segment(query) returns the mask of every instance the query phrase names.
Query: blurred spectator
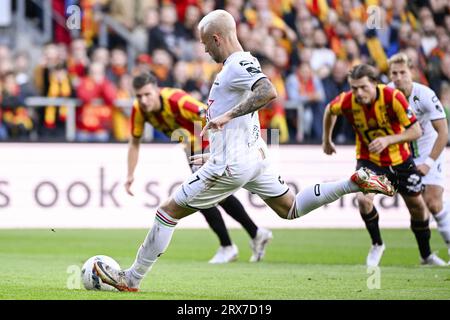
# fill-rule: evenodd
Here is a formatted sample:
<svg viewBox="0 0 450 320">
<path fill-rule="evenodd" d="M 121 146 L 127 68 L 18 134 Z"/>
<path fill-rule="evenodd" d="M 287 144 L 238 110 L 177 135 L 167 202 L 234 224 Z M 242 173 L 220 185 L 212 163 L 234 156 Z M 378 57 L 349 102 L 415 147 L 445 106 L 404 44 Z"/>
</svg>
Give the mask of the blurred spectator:
<svg viewBox="0 0 450 320">
<path fill-rule="evenodd" d="M 417 20 L 413 13 L 409 8 L 406 0 L 398 0 L 392 2 L 392 7 L 390 11 L 386 8 L 388 16 L 388 20 L 390 20 L 392 25 L 396 25 L 395 26 L 398 30 L 402 24 L 406 24 L 412 26 L 410 27 L 416 29 L 418 25 Z"/>
<path fill-rule="evenodd" d="M 196 82 L 192 77 L 189 71 L 189 67 L 187 63 L 183 61 L 180 61 L 175 64 L 173 73 L 175 82 L 173 87 L 182 89 L 187 92 L 198 100 L 202 100 L 202 95 L 199 91 L 197 87 Z"/>
<path fill-rule="evenodd" d="M 105 68 L 103 64 L 99 63 L 92 63 L 89 67 L 89 75 L 81 80 L 80 84 L 77 89 L 77 96 L 82 101 L 82 105 L 76 109 L 76 126 L 77 130 L 76 137 L 77 141 L 88 142 L 108 142 L 111 136 L 112 118 L 112 112 L 114 101 L 116 97 L 116 89 L 113 83 L 108 80 L 105 75 Z M 97 103 L 96 99 L 102 99 L 102 102 Z"/>
<path fill-rule="evenodd" d="M 0 72 L 10 68 L 11 67 L 10 63 L 12 59 L 12 55 L 11 51 L 8 47 L 4 45 L 0 45 Z"/>
<path fill-rule="evenodd" d="M 312 21 L 312 19 L 308 18 L 307 19 L 297 20 L 297 29 L 299 41 L 300 44 L 301 42 L 302 47 L 310 47 L 310 48 L 314 46 L 314 25 Z"/>
<path fill-rule="evenodd" d="M 118 106 L 114 106 L 112 116 L 112 133 L 115 141 L 123 142 L 128 141 L 131 132 L 130 125 L 129 117 L 131 116 L 131 109 Z M 124 101 L 128 99 L 132 99 L 133 95 L 132 80 L 132 76 L 127 74 L 123 74 L 119 80 L 117 91 L 116 99 Z"/>
<path fill-rule="evenodd" d="M 43 108 L 38 108 L 39 121 L 40 127 L 38 131 L 41 136 L 47 140 L 63 140 L 65 136 L 65 132 L 67 112 L 67 106 L 54 106 L 50 105 Z M 48 88 L 45 94 L 47 97 L 52 98 L 61 97 L 70 98 L 75 96 L 71 84 L 68 72 L 63 64 L 59 64 L 50 69 Z"/>
<path fill-rule="evenodd" d="M 146 10 L 149 8 L 153 8 L 157 6 L 157 0 L 143 0 L 133 1 L 113 0 L 109 0 L 107 6 L 108 12 L 116 21 L 120 23 L 128 29 L 131 30 L 144 21 L 145 17 Z"/>
<path fill-rule="evenodd" d="M 146 9 L 143 22 L 144 25 L 147 30 L 150 30 L 157 26 L 159 23 L 159 12 L 157 8 L 158 7 L 150 7 Z"/>
<path fill-rule="evenodd" d="M 446 15 L 444 21 L 444 25 L 448 33 L 449 32 L 450 34 L 450 13 Z"/>
<path fill-rule="evenodd" d="M 81 38 L 85 42 L 87 47 L 91 47 L 96 39 L 98 34 L 98 24 L 96 20 L 96 11 L 101 11 L 102 5 L 105 4 L 106 0 L 79 0 L 79 4 L 81 8 L 82 15 L 81 24 Z"/>
<path fill-rule="evenodd" d="M 365 21 L 367 16 L 366 11 L 364 7 L 360 1 L 344 0 L 334 1 L 334 7 L 336 11 L 341 18 L 348 23 L 352 21 Z"/>
<path fill-rule="evenodd" d="M 201 95 L 201 99 L 196 96 L 200 101 L 206 101 L 209 94 L 210 85 L 214 79 L 216 74 L 219 70 L 219 65 L 213 61 L 209 55 L 205 52 L 204 47 L 201 43 L 197 42 L 194 47 L 195 53 L 195 59 L 192 61 L 187 63 L 188 67 L 188 73 L 190 76 L 190 78 L 195 80 L 196 91 Z"/>
<path fill-rule="evenodd" d="M 438 95 L 442 92 L 440 86 L 443 80 L 443 75 L 441 70 L 442 60 L 444 57 L 450 53 L 450 35 L 446 32 L 439 35 L 438 38 L 438 46 L 431 51 L 426 68 L 426 75 L 431 87 Z"/>
<path fill-rule="evenodd" d="M 322 83 L 318 77 L 313 72 L 311 66 L 307 63 L 302 63 L 294 72 L 286 78 L 286 87 L 289 100 L 296 103 L 304 105 L 304 118 L 305 136 L 313 141 L 318 142 L 322 140 L 322 124 L 324 109 L 325 95 Z"/>
<path fill-rule="evenodd" d="M 413 30 L 410 24 L 406 23 L 402 23 L 399 28 L 399 32 L 398 43 L 399 50 L 405 49 L 408 46 L 411 35 Z"/>
<path fill-rule="evenodd" d="M 19 140 L 29 140 L 31 132 L 34 126 L 28 111 L 24 106 L 24 102 L 21 98 L 20 89 L 16 82 L 16 76 L 13 71 L 8 71 L 1 75 L 0 109 L 3 122 L 1 127 L 6 127 L 7 135 L 10 139 Z M 0 134 L 1 138 L 5 138 L 5 129 L 0 129 L 1 133 Z"/>
<path fill-rule="evenodd" d="M 330 74 L 331 69 L 334 64 L 336 59 L 336 55 L 332 50 L 327 47 L 327 39 L 325 33 L 322 29 L 316 29 L 313 34 L 314 40 L 314 47 L 312 51 L 311 62 L 311 67 L 313 71 L 318 77 L 322 79 L 326 77 Z"/>
<path fill-rule="evenodd" d="M 91 61 L 94 63 L 100 63 L 104 65 L 105 67 L 109 66 L 110 62 L 110 51 L 106 48 L 102 47 L 98 47 L 93 51 Z"/>
<path fill-rule="evenodd" d="M 173 60 L 172 56 L 164 49 L 155 49 L 153 52 L 151 60 L 152 60 L 151 69 L 158 81 L 158 86 L 166 86 L 173 87 L 174 81 L 172 72 Z"/>
<path fill-rule="evenodd" d="M 414 80 L 420 83 L 427 85 L 429 85 L 425 74 L 425 70 L 426 66 L 422 56 L 421 52 L 416 49 L 412 47 L 407 47 L 404 51 L 411 61 L 413 66 L 414 66 L 413 72 L 413 76 Z"/>
<path fill-rule="evenodd" d="M 445 23 L 444 22 L 446 14 L 448 14 L 450 10 L 450 6 L 448 0 L 429 0 L 429 2 L 433 15 L 434 20 L 437 24 L 441 25 Z"/>
<path fill-rule="evenodd" d="M 127 66 L 128 68 L 127 59 L 127 55 L 125 51 L 118 48 L 116 48 L 111 51 L 110 63 L 108 67 L 106 64 L 107 68 L 106 74 L 107 78 L 111 81 L 118 87 L 120 80 L 127 72 Z"/>
<path fill-rule="evenodd" d="M 76 39 L 72 40 L 70 47 L 70 54 L 67 61 L 68 71 L 71 78 L 72 83 L 74 87 L 77 87 L 81 78 L 85 76 L 87 72 L 86 72 L 90 62 L 88 57 L 86 43 L 85 39 Z"/>
<path fill-rule="evenodd" d="M 426 57 L 427 56 L 428 57 L 434 48 L 438 45 L 438 41 L 436 35 L 436 27 L 433 19 L 431 18 L 422 21 L 421 47 Z"/>
<path fill-rule="evenodd" d="M 31 76 L 31 63 L 29 54 L 25 51 L 20 51 L 22 52 L 17 52 L 14 56 L 14 68 L 16 75 L 16 82 L 19 86 L 21 96 L 23 100 L 28 97 L 37 95 L 37 93 L 34 87 L 33 82 Z"/>
<path fill-rule="evenodd" d="M 152 56 L 156 49 L 163 49 L 170 53 L 175 60 L 181 56 L 182 51 L 182 47 L 184 44 L 186 35 L 181 25 L 177 21 L 177 13 L 174 5 L 170 3 L 165 3 L 160 9 L 159 24 L 151 29 L 149 30 L 148 51 Z"/>
<path fill-rule="evenodd" d="M 227 0 L 226 2 L 225 0 L 225 5 L 224 10 L 230 13 L 233 17 L 238 25 L 243 22 L 244 18 L 243 14 L 244 0 Z"/>
<path fill-rule="evenodd" d="M 184 30 L 184 35 L 187 41 L 195 41 L 197 38 L 196 34 L 197 32 L 197 27 L 198 23 L 202 17 L 200 9 L 197 5 L 191 4 L 186 7 L 183 24 L 182 23 L 182 27 Z"/>
<path fill-rule="evenodd" d="M 330 49 L 334 52 L 337 58 L 344 59 L 346 54 L 345 52 L 344 41 L 348 38 L 350 33 L 348 25 L 341 19 L 339 17 L 335 11 L 331 9 L 329 12 L 329 16 L 327 21 L 324 25 L 324 30 L 329 40 L 329 45 Z"/>
<path fill-rule="evenodd" d="M 449 87 L 447 86 L 450 85 L 450 53 L 448 50 L 447 53 L 443 58 L 442 57 L 441 64 L 442 80 L 441 85 L 438 92 L 440 94 L 444 92 L 443 88 Z"/>
<path fill-rule="evenodd" d="M 354 39 L 351 38 L 344 41 L 344 46 L 346 58 L 347 62 L 348 60 L 349 66 L 350 68 L 361 63 L 365 63 L 367 61 L 367 57 L 363 57 L 360 53 L 359 47 Z"/>
<path fill-rule="evenodd" d="M 65 62 L 60 55 L 60 52 L 55 44 L 49 43 L 44 46 L 42 54 L 41 60 L 34 70 L 34 84 L 36 89 L 40 95 L 46 95 L 48 90 L 50 70 L 57 65 Z"/>
<path fill-rule="evenodd" d="M 397 21 L 389 21 L 385 7 L 381 6 L 378 7 L 377 16 L 378 17 L 377 22 L 380 23 L 376 27 L 372 26 L 368 34 L 372 35 L 373 33 L 370 31 L 374 30 L 377 40 L 378 38 L 383 48 L 385 55 L 390 56 L 394 54 L 399 51 L 398 44 L 398 30 L 400 27 L 400 23 Z"/>
<path fill-rule="evenodd" d="M 331 73 L 328 77 L 322 80 L 324 90 L 325 94 L 325 102 L 328 103 L 341 93 L 350 90 L 347 78 L 348 71 L 350 70 L 348 62 L 343 60 L 336 60 Z M 339 143 L 350 143 L 354 141 L 354 134 L 350 124 L 341 117 L 338 117 L 333 134 L 333 140 Z"/>
<path fill-rule="evenodd" d="M 150 72 L 151 70 L 152 58 L 147 54 L 141 54 L 136 58 L 136 62 L 135 64 L 133 72 L 132 70 L 132 75 L 135 75 L 140 74 L 146 72 Z"/>
</svg>

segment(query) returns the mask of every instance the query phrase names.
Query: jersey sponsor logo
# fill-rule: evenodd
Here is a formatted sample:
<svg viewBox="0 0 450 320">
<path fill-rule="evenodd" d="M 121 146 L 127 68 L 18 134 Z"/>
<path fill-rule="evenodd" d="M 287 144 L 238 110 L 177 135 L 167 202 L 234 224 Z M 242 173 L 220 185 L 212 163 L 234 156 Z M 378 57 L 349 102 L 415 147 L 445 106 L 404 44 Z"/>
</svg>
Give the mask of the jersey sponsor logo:
<svg viewBox="0 0 450 320">
<path fill-rule="evenodd" d="M 247 68 L 246 67 L 246 71 L 252 76 L 256 75 L 261 73 L 261 69 L 260 71 L 258 68 L 251 66 Z"/>
</svg>

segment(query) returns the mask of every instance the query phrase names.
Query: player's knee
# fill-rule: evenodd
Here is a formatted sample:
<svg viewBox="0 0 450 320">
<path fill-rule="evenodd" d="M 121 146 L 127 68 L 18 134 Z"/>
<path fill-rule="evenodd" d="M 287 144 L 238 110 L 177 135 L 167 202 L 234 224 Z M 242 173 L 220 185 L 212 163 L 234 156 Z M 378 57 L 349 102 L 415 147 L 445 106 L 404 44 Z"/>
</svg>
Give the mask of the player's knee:
<svg viewBox="0 0 450 320">
<path fill-rule="evenodd" d="M 412 202 L 406 203 L 411 216 L 413 219 L 417 219 L 421 220 L 427 218 L 428 214 L 427 208 L 424 201 L 416 201 Z"/>
<path fill-rule="evenodd" d="M 373 207 L 373 200 L 370 198 L 362 194 L 358 194 L 357 196 L 357 200 L 360 212 L 364 213 L 368 213 L 372 211 Z"/>
<path fill-rule="evenodd" d="M 174 207 L 174 201 L 170 198 L 163 202 L 162 205 L 160 207 L 163 211 L 167 213 L 170 217 L 175 218 L 179 218 L 176 214 L 177 210 L 178 209 Z"/>
<path fill-rule="evenodd" d="M 436 214 L 442 211 L 443 207 L 442 203 L 438 201 L 428 201 L 430 202 L 426 202 L 427 207 L 432 214 Z"/>
</svg>

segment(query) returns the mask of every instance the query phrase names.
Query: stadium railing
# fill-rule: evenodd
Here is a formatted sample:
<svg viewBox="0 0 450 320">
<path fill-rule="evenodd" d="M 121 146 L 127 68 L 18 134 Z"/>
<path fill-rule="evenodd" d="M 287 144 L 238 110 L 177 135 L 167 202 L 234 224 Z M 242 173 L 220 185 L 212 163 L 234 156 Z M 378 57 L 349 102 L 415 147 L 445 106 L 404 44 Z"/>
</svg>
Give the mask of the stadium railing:
<svg viewBox="0 0 450 320">
<path fill-rule="evenodd" d="M 81 100 L 74 98 L 63 98 L 53 97 L 33 96 L 25 99 L 25 103 L 26 107 L 35 108 L 46 107 L 50 105 L 57 107 L 67 107 L 66 130 L 65 135 L 66 141 L 72 142 L 76 140 L 76 108 L 82 105 Z M 119 108 L 130 109 L 133 104 L 133 99 L 116 99 L 114 102 L 114 106 Z M 149 125 L 150 126 L 146 126 L 146 130 L 143 138 L 147 141 L 153 140 L 153 127 Z M 94 105 L 102 105 L 104 100 L 100 99 L 96 99 L 91 103 Z"/>
</svg>

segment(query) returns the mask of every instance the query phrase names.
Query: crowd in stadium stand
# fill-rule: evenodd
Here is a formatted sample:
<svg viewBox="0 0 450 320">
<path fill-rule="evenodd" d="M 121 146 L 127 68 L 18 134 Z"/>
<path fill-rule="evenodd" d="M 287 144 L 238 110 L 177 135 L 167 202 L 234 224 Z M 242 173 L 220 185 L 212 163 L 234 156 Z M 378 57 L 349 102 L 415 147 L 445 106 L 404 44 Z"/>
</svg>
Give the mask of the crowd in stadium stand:
<svg viewBox="0 0 450 320">
<path fill-rule="evenodd" d="M 404 0 L 226 0 L 222 1 L 204 0 L 165 1 L 151 0 L 72 0 L 65 3 L 79 5 L 83 13 L 79 38 L 73 38 L 67 29 L 55 24 L 52 42 L 42 47 L 41 59 L 35 62 L 27 51 L 17 51 L 7 45 L 0 45 L 0 141 L 64 141 L 68 107 L 51 105 L 39 108 L 25 106 L 25 97 L 36 96 L 78 98 L 82 103 L 76 110 L 76 141 L 126 141 L 129 136 L 129 109 L 115 105 L 115 100 L 133 98 L 131 79 L 136 73 L 146 70 L 153 71 L 161 85 L 182 88 L 202 101 L 206 101 L 211 83 L 220 66 L 211 61 L 197 37 L 196 25 L 204 14 L 216 8 L 223 8 L 232 14 L 237 22 L 238 35 L 245 50 L 250 51 L 259 59 L 264 73 L 271 79 L 278 91 L 278 99 L 259 111 L 262 128 L 279 128 L 281 143 L 319 143 L 322 136 L 322 118 L 325 105 L 339 93 L 349 89 L 346 77 L 348 69 L 361 62 L 369 63 L 377 67 L 382 81 L 387 82 L 387 58 L 401 50 L 413 60 L 416 81 L 432 87 L 448 111 L 450 107 L 450 2 L 443 0 L 408 1 Z M 126 28 L 141 47 L 132 70 L 128 67 L 127 40 L 110 31 L 107 48 L 99 46 L 99 23 L 97 9 L 109 15 Z M 335 140 L 339 143 L 353 143 L 353 132 L 344 121 L 339 121 L 335 130 Z M 64 1 L 53 1 L 53 10 L 65 14 Z M 156 132 L 155 139 L 161 139 Z"/>
</svg>

